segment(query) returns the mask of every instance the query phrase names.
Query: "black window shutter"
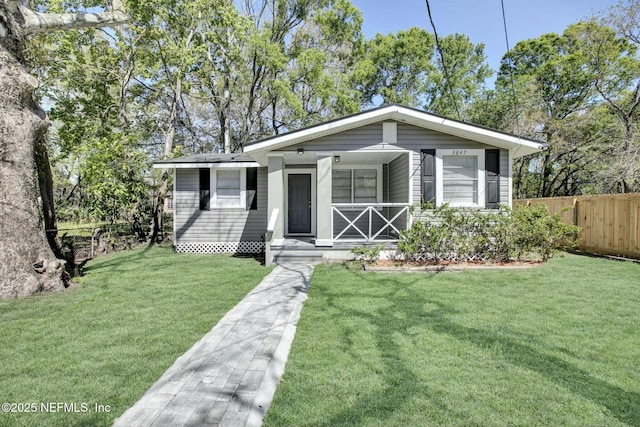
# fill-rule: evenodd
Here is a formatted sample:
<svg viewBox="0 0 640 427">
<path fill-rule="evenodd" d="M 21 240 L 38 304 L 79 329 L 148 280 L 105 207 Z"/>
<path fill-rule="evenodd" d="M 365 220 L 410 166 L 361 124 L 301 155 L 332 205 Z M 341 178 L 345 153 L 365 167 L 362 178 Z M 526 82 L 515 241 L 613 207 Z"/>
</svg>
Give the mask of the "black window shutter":
<svg viewBox="0 0 640 427">
<path fill-rule="evenodd" d="M 246 173 L 246 195 L 247 199 L 246 204 L 247 208 L 251 210 L 257 210 L 257 175 L 258 168 L 247 168 Z"/>
<path fill-rule="evenodd" d="M 497 209 L 500 202 L 500 150 L 496 149 L 489 149 L 485 151 L 485 160 L 486 180 L 487 208 Z"/>
<path fill-rule="evenodd" d="M 210 169 L 206 168 L 199 168 L 199 191 L 200 197 L 199 210 L 210 210 Z"/>
<path fill-rule="evenodd" d="M 422 202 L 427 203 L 431 202 L 435 203 L 435 191 L 436 187 L 435 178 L 435 149 L 423 149 L 421 152 L 421 188 Z"/>
</svg>

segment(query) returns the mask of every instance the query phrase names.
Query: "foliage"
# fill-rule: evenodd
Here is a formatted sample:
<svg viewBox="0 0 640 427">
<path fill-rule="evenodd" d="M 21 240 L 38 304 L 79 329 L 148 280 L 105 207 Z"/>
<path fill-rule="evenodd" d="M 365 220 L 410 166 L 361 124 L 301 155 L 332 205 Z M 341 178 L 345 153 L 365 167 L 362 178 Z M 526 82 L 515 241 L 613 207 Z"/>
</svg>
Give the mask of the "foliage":
<svg viewBox="0 0 640 427">
<path fill-rule="evenodd" d="M 410 229 L 402 231 L 398 245 L 398 250 L 406 261 L 439 263 L 443 261 L 462 262 L 487 261 L 507 261 L 513 258 L 520 260 L 531 253 L 535 253 L 542 261 L 548 260 L 557 250 L 573 248 L 577 245 L 578 227 L 566 225 L 558 215 L 550 215 L 545 205 L 519 207 L 512 211 L 506 207 L 495 213 L 453 208 L 445 204 L 431 211 L 424 212 L 419 220 L 414 221 Z"/>
<path fill-rule="evenodd" d="M 611 426 L 640 425 L 640 367 L 636 351 L 640 343 L 638 302 L 640 265 L 565 254 L 535 268 L 505 271 L 480 271 L 440 274 L 380 274 L 346 269 L 340 265 L 316 266 L 284 375 L 265 419 L 264 426 L 478 426 L 588 425 Z"/>
<path fill-rule="evenodd" d="M 356 259 L 361 260 L 368 264 L 374 263 L 378 260 L 380 256 L 380 252 L 384 249 L 384 246 L 380 244 L 373 246 L 363 246 L 354 248 L 350 251 L 355 255 L 356 255 Z"/>
<path fill-rule="evenodd" d="M 95 404 L 110 405 L 110 412 L 62 413 L 0 413 L 0 426 L 108 426 L 139 399 L 175 360 L 203 336 L 270 271 L 252 259 L 227 256 L 182 255 L 174 253 L 170 246 L 157 246 L 103 257 L 90 262 L 80 288 L 75 291 L 20 300 L 0 301 L 0 320 L 4 327 L 0 339 L 0 356 L 4 362 L 0 380 L 3 401 L 15 402 L 86 402 L 92 409 Z"/>
<path fill-rule="evenodd" d="M 531 206 L 523 206 L 515 208 L 511 214 L 512 238 L 516 257 L 520 259 L 529 252 L 536 252 L 544 262 L 548 260 L 557 250 L 566 249 L 574 249 L 578 244 L 579 227 L 572 225 L 567 225 L 558 214 L 550 215 L 547 206 L 543 204 L 538 204 Z"/>
<path fill-rule="evenodd" d="M 467 36 L 460 34 L 448 35 L 441 40 L 441 47 L 447 59 L 447 73 L 443 68 L 436 54 L 435 38 L 428 31 L 414 27 L 405 31 L 401 30 L 397 34 L 377 35 L 372 39 L 365 42 L 363 57 L 356 65 L 352 78 L 361 95 L 362 105 L 381 103 L 398 103 L 413 107 L 420 107 L 435 113 L 452 116 L 461 119 L 466 118 L 466 109 L 479 96 L 485 81 L 492 74 L 486 63 L 483 44 L 474 45 Z M 459 110 L 464 117 L 457 117 Z M 445 75 L 449 75 L 449 82 L 446 81 Z"/>
<path fill-rule="evenodd" d="M 471 118 L 478 123 L 545 141 L 549 144 L 549 149 L 543 153 L 521 158 L 515 162 L 514 195 L 521 198 L 638 191 L 640 184 L 637 178 L 640 167 L 640 143 L 638 139 L 638 107 L 640 103 L 640 59 L 638 55 L 638 44 L 633 35 L 638 33 L 636 24 L 632 18 L 638 0 L 629 0 L 611 8 L 608 15 L 569 25 L 562 34 L 549 33 L 535 39 L 518 42 L 503 58 L 494 91 L 487 92 L 485 98 L 472 106 Z"/>
</svg>

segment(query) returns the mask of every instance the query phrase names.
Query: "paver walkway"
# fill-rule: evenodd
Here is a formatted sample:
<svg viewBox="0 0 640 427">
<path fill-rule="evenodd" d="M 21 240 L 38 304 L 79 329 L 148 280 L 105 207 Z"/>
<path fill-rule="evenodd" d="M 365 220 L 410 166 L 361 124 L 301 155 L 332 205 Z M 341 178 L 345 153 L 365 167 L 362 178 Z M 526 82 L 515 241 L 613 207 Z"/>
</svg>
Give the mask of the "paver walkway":
<svg viewBox="0 0 640 427">
<path fill-rule="evenodd" d="M 178 359 L 138 402 L 113 423 L 115 427 L 153 426 L 260 426 L 283 372 L 303 302 L 306 298 L 313 267 L 309 265 L 289 265 L 277 267 L 239 303 L 219 321 L 217 325 L 188 351 Z"/>
</svg>

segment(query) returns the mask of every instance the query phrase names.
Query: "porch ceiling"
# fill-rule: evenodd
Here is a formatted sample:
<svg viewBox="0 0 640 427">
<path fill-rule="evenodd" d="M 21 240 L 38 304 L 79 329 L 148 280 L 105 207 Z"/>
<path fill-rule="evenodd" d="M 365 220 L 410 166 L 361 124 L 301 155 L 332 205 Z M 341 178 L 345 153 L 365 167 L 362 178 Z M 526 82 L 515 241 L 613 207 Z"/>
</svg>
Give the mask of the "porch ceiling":
<svg viewBox="0 0 640 427">
<path fill-rule="evenodd" d="M 401 155 L 409 153 L 406 151 L 378 151 L 374 152 L 358 151 L 349 151 L 328 153 L 308 152 L 301 154 L 294 152 L 283 152 L 284 163 L 287 165 L 293 165 L 297 164 L 302 165 L 316 164 L 319 155 L 321 156 L 329 154 L 333 156 L 340 156 L 340 164 L 382 164 L 389 163 Z"/>
</svg>

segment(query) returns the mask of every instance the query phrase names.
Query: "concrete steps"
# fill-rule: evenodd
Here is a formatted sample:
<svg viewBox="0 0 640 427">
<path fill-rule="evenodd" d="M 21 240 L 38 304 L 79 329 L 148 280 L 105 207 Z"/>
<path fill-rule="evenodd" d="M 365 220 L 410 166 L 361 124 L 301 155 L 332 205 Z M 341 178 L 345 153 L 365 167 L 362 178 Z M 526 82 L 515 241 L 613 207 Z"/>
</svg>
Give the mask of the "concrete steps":
<svg viewBox="0 0 640 427">
<path fill-rule="evenodd" d="M 322 263 L 323 259 L 323 250 L 314 250 L 288 249 L 284 248 L 282 249 L 272 249 L 273 262 L 277 264 L 307 264 L 316 265 Z"/>
</svg>

